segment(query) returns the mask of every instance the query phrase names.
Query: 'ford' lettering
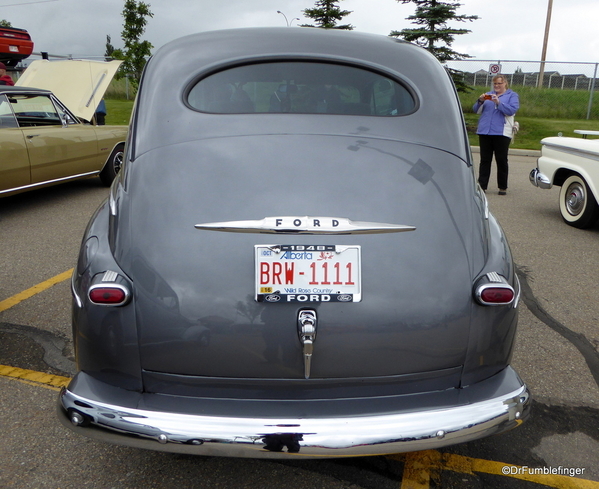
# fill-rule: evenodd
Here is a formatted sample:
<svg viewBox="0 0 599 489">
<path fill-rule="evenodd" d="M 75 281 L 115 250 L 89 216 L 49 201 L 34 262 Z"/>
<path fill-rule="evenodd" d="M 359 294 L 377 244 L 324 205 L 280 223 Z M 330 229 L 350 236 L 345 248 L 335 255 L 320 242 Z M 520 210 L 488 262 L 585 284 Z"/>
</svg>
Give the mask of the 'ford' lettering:
<svg viewBox="0 0 599 489">
<path fill-rule="evenodd" d="M 286 296 L 287 302 L 329 302 L 331 299 L 330 295 L 322 294 L 290 294 Z"/>
<path fill-rule="evenodd" d="M 291 223 L 293 227 L 299 228 L 308 227 L 319 228 L 322 226 L 326 226 L 328 225 L 334 228 L 339 226 L 340 222 L 336 219 L 332 219 L 328 222 L 323 222 L 322 218 L 314 219 L 308 219 L 294 218 Z M 275 218 L 275 227 L 281 227 L 286 225 L 284 218 Z"/>
</svg>

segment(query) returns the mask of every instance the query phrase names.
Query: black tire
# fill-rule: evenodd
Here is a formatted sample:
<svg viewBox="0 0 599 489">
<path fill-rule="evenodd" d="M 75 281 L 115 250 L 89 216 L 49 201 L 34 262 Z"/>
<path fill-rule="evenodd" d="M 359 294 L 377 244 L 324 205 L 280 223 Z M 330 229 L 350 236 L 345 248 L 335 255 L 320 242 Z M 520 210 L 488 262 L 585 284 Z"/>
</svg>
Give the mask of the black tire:
<svg viewBox="0 0 599 489">
<path fill-rule="evenodd" d="M 100 178 L 102 182 L 105 186 L 110 186 L 120 170 L 123 163 L 124 157 L 124 144 L 120 144 L 114 149 L 104 167 L 100 173 Z"/>
<path fill-rule="evenodd" d="M 579 175 L 575 174 L 567 178 L 561 187 L 559 199 L 560 212 L 564 221 L 571 226 L 582 229 L 590 227 L 599 219 L 599 207 L 595 198 L 589 188 L 585 180 Z"/>
</svg>

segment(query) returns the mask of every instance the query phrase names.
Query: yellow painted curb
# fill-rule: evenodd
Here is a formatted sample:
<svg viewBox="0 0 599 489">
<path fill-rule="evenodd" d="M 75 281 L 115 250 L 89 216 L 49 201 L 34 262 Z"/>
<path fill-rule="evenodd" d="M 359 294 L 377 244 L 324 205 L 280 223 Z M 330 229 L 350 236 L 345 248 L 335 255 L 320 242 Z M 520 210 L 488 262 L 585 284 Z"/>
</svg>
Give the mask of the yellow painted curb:
<svg viewBox="0 0 599 489">
<path fill-rule="evenodd" d="M 21 380 L 58 388 L 67 386 L 72 378 L 38 372 L 33 370 L 22 369 L 10 366 L 0 365 L 0 376 Z"/>
</svg>

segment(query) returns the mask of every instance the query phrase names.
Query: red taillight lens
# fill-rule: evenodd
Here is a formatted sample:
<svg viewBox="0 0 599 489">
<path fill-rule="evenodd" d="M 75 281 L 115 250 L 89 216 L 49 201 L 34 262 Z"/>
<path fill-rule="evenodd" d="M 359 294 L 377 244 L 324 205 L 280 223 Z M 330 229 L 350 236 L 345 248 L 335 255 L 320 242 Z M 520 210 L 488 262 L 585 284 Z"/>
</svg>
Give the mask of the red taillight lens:
<svg viewBox="0 0 599 489">
<path fill-rule="evenodd" d="M 119 287 L 111 287 L 101 286 L 93 288 L 89 291 L 89 300 L 95 304 L 104 305 L 122 305 L 128 300 L 128 294 L 124 289 Z"/>
<path fill-rule="evenodd" d="M 26 40 L 30 40 L 30 36 L 27 34 L 16 33 L 10 32 L 0 32 L 0 37 L 5 37 L 15 39 Z"/>
<path fill-rule="evenodd" d="M 481 301 L 486 304 L 491 305 L 505 305 L 509 304 L 513 301 L 515 296 L 514 292 L 511 288 L 503 287 L 497 287 L 489 286 L 491 287 L 486 287 L 481 291 L 479 296 Z"/>
</svg>

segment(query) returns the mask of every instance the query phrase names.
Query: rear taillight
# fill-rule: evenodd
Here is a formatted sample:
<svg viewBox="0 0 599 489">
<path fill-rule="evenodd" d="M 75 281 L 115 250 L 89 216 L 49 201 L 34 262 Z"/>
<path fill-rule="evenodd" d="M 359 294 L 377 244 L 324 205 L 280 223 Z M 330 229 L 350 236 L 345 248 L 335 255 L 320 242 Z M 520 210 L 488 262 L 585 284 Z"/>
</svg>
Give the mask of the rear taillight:
<svg viewBox="0 0 599 489">
<path fill-rule="evenodd" d="M 13 39 L 26 40 L 30 40 L 30 36 L 27 34 L 16 33 L 10 32 L 0 32 L 0 37 L 4 37 Z"/>
<path fill-rule="evenodd" d="M 89 299 L 93 304 L 107 306 L 122 306 L 129 302 L 130 292 L 129 288 L 118 274 L 112 271 L 105 271 L 99 281 L 90 286 L 88 293 Z"/>
<path fill-rule="evenodd" d="M 481 302 L 487 305 L 504 305 L 509 304 L 513 301 L 514 297 L 514 292 L 511 288 L 503 287 L 498 287 L 491 286 L 481 289 L 480 298 Z"/>
<path fill-rule="evenodd" d="M 506 279 L 495 272 L 490 272 L 477 281 L 474 292 L 475 298 L 479 304 L 486 306 L 496 306 L 509 305 L 513 303 L 516 295 L 513 287 L 507 283 Z"/>
<path fill-rule="evenodd" d="M 90 301 L 96 304 L 103 305 L 121 305 L 125 303 L 127 299 L 127 292 L 120 287 L 112 286 L 108 287 L 104 286 L 98 286 L 90 289 L 89 294 Z"/>
</svg>

